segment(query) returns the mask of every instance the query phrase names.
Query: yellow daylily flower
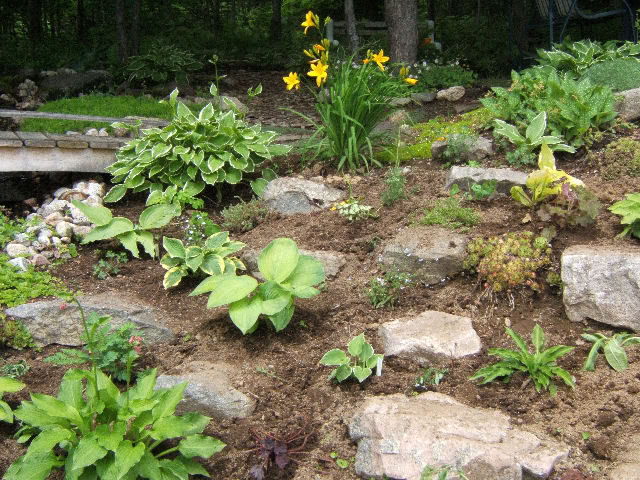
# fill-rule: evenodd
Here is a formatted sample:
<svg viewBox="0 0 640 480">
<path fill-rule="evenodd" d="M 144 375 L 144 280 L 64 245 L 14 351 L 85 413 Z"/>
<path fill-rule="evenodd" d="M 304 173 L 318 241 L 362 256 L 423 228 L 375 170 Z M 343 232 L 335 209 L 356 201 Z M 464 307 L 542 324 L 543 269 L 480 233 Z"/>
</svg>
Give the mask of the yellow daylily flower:
<svg viewBox="0 0 640 480">
<path fill-rule="evenodd" d="M 368 64 L 370 60 L 369 58 L 365 58 L 364 60 L 363 58 L 363 64 Z"/>
<path fill-rule="evenodd" d="M 328 65 L 320 62 L 310 64 L 311 71 L 306 74 L 311 77 L 316 77 L 316 82 L 318 87 L 321 87 L 324 82 L 327 78 L 327 73 Z"/>
<path fill-rule="evenodd" d="M 282 77 L 286 85 L 287 90 L 291 90 L 294 88 L 299 91 L 300 84 L 300 80 L 297 72 L 290 72 L 289 76 L 283 77 Z"/>
<path fill-rule="evenodd" d="M 403 79 L 403 80 L 410 85 L 415 85 L 418 81 L 418 80 L 414 78 L 407 77 Z"/>
<path fill-rule="evenodd" d="M 314 19 L 314 15 L 312 11 L 308 11 L 306 15 L 306 19 L 305 20 L 301 25 L 301 26 L 305 27 L 304 33 L 306 36 L 308 28 L 313 27 L 317 27 L 317 26 Z"/>
<path fill-rule="evenodd" d="M 326 50 L 324 46 L 320 44 L 315 44 L 313 47 L 316 52 L 324 51 Z"/>
<path fill-rule="evenodd" d="M 399 73 L 400 77 L 403 78 L 407 77 L 409 73 L 409 69 L 405 66 L 402 66 Z"/>
<path fill-rule="evenodd" d="M 378 66 L 384 72 L 385 68 L 383 64 L 387 62 L 390 58 L 386 56 L 384 56 L 384 53 L 382 49 L 377 54 L 373 54 L 371 58 Z"/>
</svg>

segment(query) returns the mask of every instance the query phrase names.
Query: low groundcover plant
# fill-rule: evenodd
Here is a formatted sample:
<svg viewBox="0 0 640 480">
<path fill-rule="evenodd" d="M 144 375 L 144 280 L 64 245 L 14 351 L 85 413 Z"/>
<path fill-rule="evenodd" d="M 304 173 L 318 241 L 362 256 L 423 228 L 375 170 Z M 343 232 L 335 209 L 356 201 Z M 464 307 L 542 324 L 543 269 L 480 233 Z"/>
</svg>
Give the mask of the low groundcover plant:
<svg viewBox="0 0 640 480">
<path fill-rule="evenodd" d="M 328 366 L 336 366 L 329 375 L 329 379 L 335 379 L 340 383 L 351 377 L 353 377 L 361 383 L 372 374 L 372 369 L 376 367 L 380 369 L 384 356 L 381 354 L 375 354 L 372 345 L 365 341 L 364 332 L 351 340 L 348 345 L 348 352 L 354 359 L 350 358 L 342 349 L 333 349 L 329 351 L 320 359 L 319 363 Z"/>
</svg>

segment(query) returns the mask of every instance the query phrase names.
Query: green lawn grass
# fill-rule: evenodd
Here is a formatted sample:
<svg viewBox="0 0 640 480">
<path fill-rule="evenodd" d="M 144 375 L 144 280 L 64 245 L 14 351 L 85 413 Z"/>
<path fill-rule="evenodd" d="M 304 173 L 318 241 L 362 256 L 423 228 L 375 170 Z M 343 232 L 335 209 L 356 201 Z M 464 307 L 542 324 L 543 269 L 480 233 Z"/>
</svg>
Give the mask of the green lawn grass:
<svg viewBox="0 0 640 480">
<path fill-rule="evenodd" d="M 92 115 L 121 118 L 128 116 L 138 116 L 171 119 L 171 108 L 165 104 L 161 104 L 155 99 L 144 97 L 96 95 L 86 95 L 81 97 L 69 98 L 48 102 L 40 107 L 37 111 L 69 114 Z M 98 129 L 109 126 L 109 123 L 65 120 L 37 119 L 25 119 L 21 127 L 21 131 L 43 132 L 64 134 L 67 130 L 82 132 L 91 127 Z"/>
</svg>

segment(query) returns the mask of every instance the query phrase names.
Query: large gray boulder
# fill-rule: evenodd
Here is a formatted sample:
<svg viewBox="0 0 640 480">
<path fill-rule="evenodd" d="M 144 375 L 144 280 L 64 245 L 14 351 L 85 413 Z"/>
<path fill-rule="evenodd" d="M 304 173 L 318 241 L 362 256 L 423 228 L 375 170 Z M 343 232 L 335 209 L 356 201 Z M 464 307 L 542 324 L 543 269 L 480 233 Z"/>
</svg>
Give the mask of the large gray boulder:
<svg viewBox="0 0 640 480">
<path fill-rule="evenodd" d="M 459 141 L 462 146 L 458 152 L 458 157 L 454 160 L 458 162 L 479 161 L 494 154 L 493 144 L 492 140 L 482 137 L 478 137 L 461 134 L 452 134 L 447 139 L 440 141 L 433 141 L 431 148 L 432 158 L 436 160 L 443 160 L 444 152 L 452 141 Z"/>
<path fill-rule="evenodd" d="M 169 388 L 184 381 L 188 382 L 182 401 L 178 405 L 177 410 L 178 414 L 194 411 L 221 420 L 239 418 L 245 418 L 251 415 L 255 408 L 255 401 L 233 387 L 229 378 L 239 378 L 238 372 L 230 365 L 223 363 L 213 363 L 201 361 L 194 361 L 184 367 L 184 373 L 176 375 L 160 375 L 157 379 L 156 388 Z"/>
<path fill-rule="evenodd" d="M 416 316 L 397 319 L 383 324 L 378 330 L 384 347 L 384 354 L 389 357 L 396 356 L 412 360 L 422 365 L 438 363 L 479 353 L 482 346 L 481 340 L 474 329 L 470 318 L 436 311 L 426 311 Z"/>
<path fill-rule="evenodd" d="M 334 203 L 344 198 L 345 192 L 341 190 L 324 185 L 324 184 L 304 179 L 291 177 L 280 177 L 269 182 L 264 191 L 263 196 L 264 202 L 272 209 L 286 215 L 302 213 L 309 213 L 328 208 Z"/>
<path fill-rule="evenodd" d="M 526 473 L 535 478 L 548 478 L 556 462 L 567 457 L 569 448 L 551 441 L 540 439 L 533 434 L 516 428 L 511 425 L 509 417 L 497 411 L 468 407 L 443 394 L 429 392 L 409 398 L 401 394 L 369 398 L 356 413 L 349 423 L 349 433 L 352 440 L 358 443 L 355 465 L 356 473 L 365 478 L 384 478 L 419 480 L 425 466 L 437 467 L 445 465 L 452 465 L 462 469 L 470 479 L 521 480 Z"/>
<path fill-rule="evenodd" d="M 453 166 L 448 173 L 445 187 L 448 192 L 453 184 L 457 184 L 462 191 L 470 191 L 472 184 L 495 180 L 496 182 L 496 192 L 501 194 L 510 195 L 510 191 L 513 186 L 522 186 L 526 184 L 527 174 L 516 170 L 501 168 L 481 168 L 457 166 Z"/>
<path fill-rule="evenodd" d="M 382 263 L 389 265 L 394 265 L 401 271 L 415 274 L 423 281 L 429 284 L 439 283 L 449 277 L 463 271 L 463 262 L 466 257 L 466 245 L 468 241 L 468 236 L 439 227 L 427 226 L 406 228 L 399 233 L 384 247 L 381 259 Z"/>
<path fill-rule="evenodd" d="M 466 92 L 464 87 L 460 86 L 453 86 L 446 89 L 439 90 L 436 95 L 436 99 L 441 100 L 445 100 L 450 102 L 454 102 L 460 100 L 464 96 Z"/>
<path fill-rule="evenodd" d="M 563 300 L 567 316 L 572 321 L 580 321 L 590 319 L 610 325 L 640 331 L 640 259 L 640 249 L 607 247 L 571 246 L 564 251 L 561 258 L 561 274 L 563 285 Z"/>
<path fill-rule="evenodd" d="M 621 119 L 628 122 L 637 120 L 640 116 L 640 88 L 636 88 L 618 93 L 619 99 L 615 107 L 618 114 Z"/>
<path fill-rule="evenodd" d="M 74 303 L 68 304 L 62 300 L 56 299 L 25 304 L 7 309 L 5 313 L 15 319 L 21 320 L 32 335 L 36 345 L 41 346 L 56 344 L 71 346 L 77 346 L 82 345 L 81 336 L 84 331 L 79 310 Z M 145 342 L 150 344 L 169 341 L 175 337 L 172 331 L 166 326 L 153 307 L 144 304 L 137 298 L 120 293 L 118 295 L 108 294 L 87 295 L 78 298 L 86 316 L 93 312 L 99 315 L 111 315 L 111 326 L 116 327 L 130 321 L 141 331 Z"/>
<path fill-rule="evenodd" d="M 56 97 L 63 95 L 67 97 L 75 96 L 79 93 L 100 87 L 106 86 L 112 81 L 111 74 L 105 70 L 89 70 L 89 71 L 77 73 L 70 71 L 48 76 L 41 81 L 39 86 L 41 90 L 45 92 L 54 93 Z"/>
<path fill-rule="evenodd" d="M 640 434 L 636 434 L 625 442 L 621 452 L 617 456 L 615 466 L 609 472 L 609 479 L 620 480 L 638 480 L 640 473 Z"/>
</svg>

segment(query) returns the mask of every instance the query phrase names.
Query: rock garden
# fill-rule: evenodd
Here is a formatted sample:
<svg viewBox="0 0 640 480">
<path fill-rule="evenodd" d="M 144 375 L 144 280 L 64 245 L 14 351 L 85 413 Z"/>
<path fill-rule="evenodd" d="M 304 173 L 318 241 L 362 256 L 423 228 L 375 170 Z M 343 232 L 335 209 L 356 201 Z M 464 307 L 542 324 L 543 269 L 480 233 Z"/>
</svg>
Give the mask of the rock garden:
<svg viewBox="0 0 640 480">
<path fill-rule="evenodd" d="M 250 74 L 234 79 L 233 86 L 210 85 L 211 101 L 193 111 L 173 91 L 165 100 L 175 114 L 167 127 L 146 129 L 130 139 L 104 174 L 58 175 L 41 181 L 27 202 L 7 202 L 0 226 L 0 322 L 0 452 L 2 478 L 137 478 L 314 479 L 637 479 L 640 474 L 640 291 L 640 141 L 638 92 L 590 79 L 603 68 L 622 75 L 614 58 L 637 59 L 636 46 L 590 43 L 542 53 L 535 67 L 513 74 L 509 87 L 440 89 L 424 96 L 410 89 L 420 82 L 420 66 L 395 68 L 381 50 L 342 62 L 327 72 L 331 47 L 324 37 L 308 51 L 311 71 Z M 277 122 L 308 126 L 292 134 L 272 133 L 269 120 L 281 106 Z M 219 93 L 236 97 L 250 89 L 248 112 L 220 99 Z M 323 23 L 310 12 L 302 25 L 312 30 Z M 302 76 L 311 80 L 311 90 L 299 89 Z M 303 104 L 303 116 L 290 111 Z"/>
</svg>

